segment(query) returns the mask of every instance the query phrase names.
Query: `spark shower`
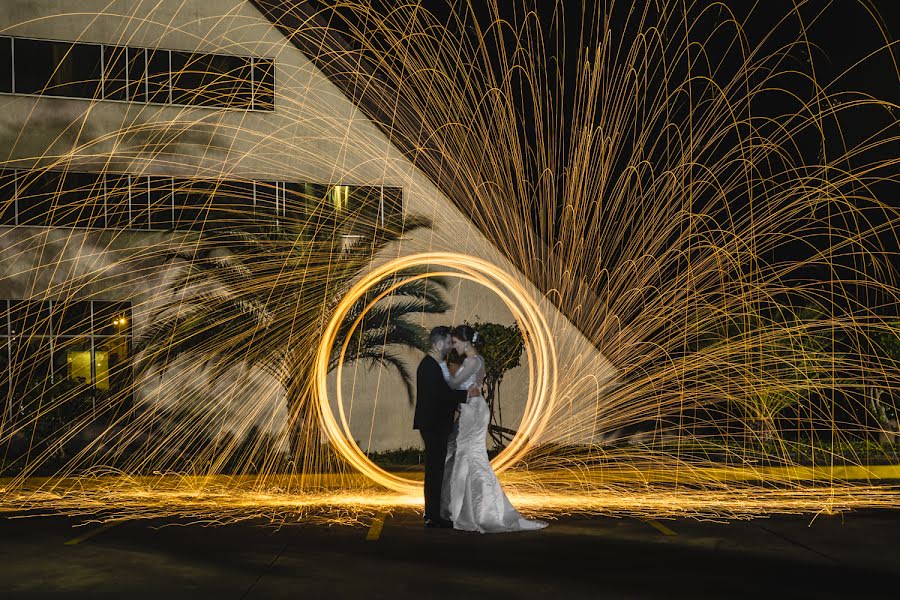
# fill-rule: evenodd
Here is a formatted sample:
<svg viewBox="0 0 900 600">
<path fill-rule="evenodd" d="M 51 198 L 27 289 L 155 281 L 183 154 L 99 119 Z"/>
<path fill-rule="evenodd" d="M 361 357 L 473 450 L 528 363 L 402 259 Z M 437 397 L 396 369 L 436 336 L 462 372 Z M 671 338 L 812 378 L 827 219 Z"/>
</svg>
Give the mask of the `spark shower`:
<svg viewBox="0 0 900 600">
<path fill-rule="evenodd" d="M 855 72 L 875 63 L 886 80 L 897 81 L 896 51 L 884 18 L 865 1 L 853 5 L 871 25 L 871 48 L 844 71 L 822 75 L 833 62 L 814 37 L 837 5 L 802 2 L 734 11 L 726 4 L 663 0 L 644 5 L 599 0 L 596 6 L 490 2 L 406 3 L 383 8 L 368 2 L 215 2 L 224 14 L 191 20 L 190 2 L 118 11 L 116 2 L 92 14 L 45 16 L 44 23 L 84 19 L 83 39 L 93 41 L 91 23 L 122 22 L 118 45 L 150 47 L 177 28 L 210 52 L 275 56 L 275 117 L 316 130 L 338 153 L 412 165 L 470 221 L 511 266 L 491 272 L 453 252 L 453 232 L 433 226 L 425 254 L 404 255 L 401 234 L 374 259 L 356 249 L 301 241 L 318 214 L 279 214 L 279 232 L 261 232 L 233 217 L 224 233 L 157 233 L 123 245 L 124 231 L 4 226 L 0 269 L 10 295 L 65 306 L 108 293 L 133 298 L 135 349 L 125 392 L 90 395 L 61 376 L 17 389 L 41 373 L 10 350 L 8 396 L 0 428 L 2 507 L 117 518 L 182 514 L 218 522 L 262 516 L 352 522 L 379 507 L 418 505 L 417 484 L 373 465 L 347 432 L 343 401 L 329 397 L 328 373 L 339 373 L 355 326 L 391 291 L 432 279 L 506 280 L 499 288 L 527 337 L 529 398 L 518 436 L 495 460 L 515 501 L 528 513 L 587 512 L 652 515 L 748 516 L 778 511 L 826 511 L 898 505 L 900 489 L 876 480 L 896 478 L 896 401 L 900 379 L 898 295 L 897 100 L 850 87 Z M 232 108 L 169 109 L 131 103 L 117 128 L 93 131 L 110 103 L 99 96 L 60 114 L 66 134 L 36 143 L 43 125 L 17 108 L 39 94 L 5 100 L 21 118 L 5 170 L 148 175 L 185 174 L 221 180 L 247 178 L 246 170 L 289 167 L 318 153 L 317 141 L 264 128 L 265 114 L 236 117 Z M 404 156 L 387 159 L 379 144 L 350 146 L 341 133 L 360 114 L 312 116 L 301 95 L 282 99 L 278 87 L 291 85 L 328 95 L 340 88 Z M 542 325 L 551 304 L 611 366 L 609 376 L 573 376 L 574 352 L 556 354 L 551 326 Z M 298 46 L 337 87 L 282 79 L 304 71 L 278 68 Z M 66 201 L 80 214 L 111 204 L 106 183 Z M 256 155 L 252 168 L 230 159 L 229 145 L 276 148 Z M 190 393 L 175 373 L 204 364 L 203 392 Z M 217 418 L 230 410 L 266 427 L 224 430 Z M 25 178 L 2 211 L 19 210 L 29 196 Z M 219 77 L 200 75 L 210 97 L 230 93 Z M 10 329 L 7 347 L 35 340 Z M 255 27 L 268 33 L 258 43 L 240 36 Z M 16 36 L 25 23 L 9 23 L 0 36 Z M 329 192 L 327 208 L 342 205 L 340 195 Z M 209 400 L 209 395 L 236 398 L 226 405 Z M 382 354 L 376 370 L 394 364 Z"/>
</svg>

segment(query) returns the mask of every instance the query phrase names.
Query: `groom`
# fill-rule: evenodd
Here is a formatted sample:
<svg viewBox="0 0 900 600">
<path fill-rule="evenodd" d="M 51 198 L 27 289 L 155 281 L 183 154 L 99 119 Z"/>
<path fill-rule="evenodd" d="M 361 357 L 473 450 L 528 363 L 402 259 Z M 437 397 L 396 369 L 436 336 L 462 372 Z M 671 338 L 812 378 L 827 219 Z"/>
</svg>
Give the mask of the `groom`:
<svg viewBox="0 0 900 600">
<path fill-rule="evenodd" d="M 425 476 L 424 485 L 425 511 L 424 515 L 426 528 L 452 528 L 452 523 L 440 517 L 440 507 L 443 475 L 449 437 L 453 422 L 454 413 L 458 404 L 467 401 L 467 390 L 452 390 L 446 382 L 444 375 L 445 361 L 451 348 L 451 331 L 448 327 L 440 326 L 431 330 L 430 337 L 430 350 L 420 363 L 417 370 L 415 415 L 413 428 L 419 430 L 425 444 Z"/>
</svg>

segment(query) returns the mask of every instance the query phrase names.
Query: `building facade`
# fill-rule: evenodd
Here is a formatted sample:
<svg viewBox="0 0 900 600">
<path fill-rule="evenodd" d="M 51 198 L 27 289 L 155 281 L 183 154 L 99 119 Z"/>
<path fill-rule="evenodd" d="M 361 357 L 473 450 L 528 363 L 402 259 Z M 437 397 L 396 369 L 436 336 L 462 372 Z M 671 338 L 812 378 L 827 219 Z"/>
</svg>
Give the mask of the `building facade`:
<svg viewBox="0 0 900 600">
<path fill-rule="evenodd" d="M 430 250 L 475 255 L 508 269 L 533 294 L 551 328 L 559 361 L 561 410 L 577 411 L 580 396 L 597 397 L 615 370 L 544 296 L 530 285 L 452 203 L 250 2 L 227 0 L 165 2 L 88 0 L 47 2 L 15 0 L 0 17 L 0 303 L 6 319 L 0 362 L 8 399 L 26 382 L 67 379 L 101 393 L 128 386 L 130 341 L 147 326 L 154 304 L 171 292 L 172 267 L 159 257 L 194 247 L 199 232 L 209 234 L 237 223 L 252 229 L 286 218 L 337 231 L 348 243 L 371 234 L 371 226 L 418 214 L 432 219 L 434 228 L 416 231 L 372 263 Z M 199 365 L 166 375 L 179 380 L 137 391 L 136 402 L 167 410 L 203 398 L 204 409 L 222 414 L 221 427 L 239 435 L 251 426 L 274 434 L 284 429 L 284 391 L 260 374 L 251 385 L 218 386 L 205 380 Z M 377 451 L 421 445 L 398 376 L 354 365 L 344 382 L 353 435 L 363 450 Z M 512 324 L 513 316 L 500 298 L 474 282 L 455 281 L 449 295 L 453 309 L 445 315 L 422 315 L 423 325 L 484 321 Z M 529 390 L 529 373 L 521 366 L 504 380 L 504 415 L 514 429 Z M 420 357 L 409 351 L 405 357 L 412 366 Z M 253 404 L 240 401 L 248 392 L 256 395 Z M 8 400 L 6 410 L 23 410 Z"/>
</svg>

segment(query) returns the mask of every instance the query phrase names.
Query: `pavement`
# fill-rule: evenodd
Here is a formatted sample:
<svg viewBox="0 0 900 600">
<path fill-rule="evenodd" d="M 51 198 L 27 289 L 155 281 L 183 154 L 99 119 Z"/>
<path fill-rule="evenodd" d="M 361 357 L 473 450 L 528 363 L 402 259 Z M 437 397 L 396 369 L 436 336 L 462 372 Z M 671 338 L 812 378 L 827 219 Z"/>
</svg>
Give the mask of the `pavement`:
<svg viewBox="0 0 900 600">
<path fill-rule="evenodd" d="M 262 521 L 213 526 L 181 520 L 144 520 L 102 524 L 61 517 L 27 517 L 8 513 L 0 519 L 0 598 L 225 598 L 230 599 L 295 598 L 624 598 L 895 598 L 900 586 L 900 510 L 861 511 L 830 515 L 775 516 L 747 521 L 645 520 L 630 518 L 561 516 L 542 531 L 495 535 L 422 529 L 420 514 L 405 508 L 361 526 L 290 524 L 277 528 Z"/>
</svg>

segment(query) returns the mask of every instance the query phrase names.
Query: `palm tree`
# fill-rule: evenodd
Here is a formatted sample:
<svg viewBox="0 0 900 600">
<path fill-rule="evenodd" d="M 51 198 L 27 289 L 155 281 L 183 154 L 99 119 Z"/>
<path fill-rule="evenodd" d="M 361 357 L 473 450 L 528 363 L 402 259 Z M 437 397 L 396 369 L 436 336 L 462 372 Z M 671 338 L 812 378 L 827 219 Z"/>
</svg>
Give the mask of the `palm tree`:
<svg viewBox="0 0 900 600">
<path fill-rule="evenodd" d="M 211 368 L 214 377 L 235 377 L 230 367 L 240 364 L 263 370 L 276 378 L 285 391 L 290 417 L 291 453 L 300 472 L 323 469 L 322 458 L 313 389 L 313 363 L 318 340 L 333 311 L 358 276 L 367 269 L 374 255 L 409 232 L 432 226 L 426 218 L 406 217 L 402 228 L 378 228 L 373 236 L 350 243 L 337 234 L 325 238 L 306 235 L 302 228 L 283 223 L 263 231 L 224 231 L 204 236 L 193 253 L 177 252 L 166 258 L 179 268 L 169 299 L 154 309 L 151 324 L 136 340 L 137 375 L 162 372 L 183 353 Z M 439 278 L 411 280 L 394 290 L 367 312 L 350 338 L 345 361 L 389 366 L 400 375 L 412 404 L 412 377 L 399 352 L 406 348 L 427 349 L 427 330 L 414 319 L 425 313 L 443 313 L 450 307 L 444 297 L 448 282 Z M 378 283 L 352 307 L 339 332 L 329 369 L 338 367 L 338 350 L 350 334 L 350 326 L 369 302 L 405 276 L 424 272 L 420 269 L 408 269 Z"/>
<path fill-rule="evenodd" d="M 718 368 L 724 373 L 731 370 L 736 380 L 744 383 L 732 397 L 747 430 L 757 441 L 770 441 L 778 438 L 777 420 L 785 410 L 811 400 L 834 386 L 833 372 L 835 361 L 840 358 L 833 349 L 836 335 L 830 326 L 831 321 L 824 309 L 814 303 L 798 304 L 773 302 L 768 305 L 760 305 L 755 313 L 748 315 L 742 320 L 731 320 L 723 338 L 708 348 L 721 357 Z"/>
</svg>

